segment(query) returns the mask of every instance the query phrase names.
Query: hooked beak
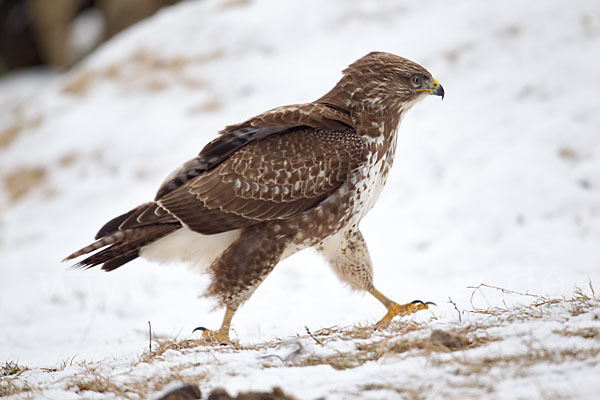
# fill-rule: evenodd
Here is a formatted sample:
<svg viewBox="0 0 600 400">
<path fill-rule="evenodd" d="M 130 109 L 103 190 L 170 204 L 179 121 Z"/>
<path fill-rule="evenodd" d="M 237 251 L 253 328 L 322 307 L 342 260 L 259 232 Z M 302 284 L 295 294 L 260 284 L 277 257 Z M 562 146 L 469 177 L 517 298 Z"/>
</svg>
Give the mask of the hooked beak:
<svg viewBox="0 0 600 400">
<path fill-rule="evenodd" d="M 435 95 L 436 96 L 442 96 L 442 100 L 444 100 L 444 89 L 440 83 L 434 79 L 433 82 L 433 89 L 431 89 L 431 94 Z"/>
<path fill-rule="evenodd" d="M 443 101 L 444 95 L 444 90 L 442 86 L 437 80 L 433 79 L 433 87 L 431 91 L 431 93 L 432 95 L 441 96 L 441 97 Z"/>
<path fill-rule="evenodd" d="M 431 88 L 423 89 L 417 89 L 418 92 L 427 92 L 432 95 L 441 96 L 443 101 L 445 92 L 442 86 L 437 80 L 433 79 L 432 80 L 432 86 Z"/>
</svg>

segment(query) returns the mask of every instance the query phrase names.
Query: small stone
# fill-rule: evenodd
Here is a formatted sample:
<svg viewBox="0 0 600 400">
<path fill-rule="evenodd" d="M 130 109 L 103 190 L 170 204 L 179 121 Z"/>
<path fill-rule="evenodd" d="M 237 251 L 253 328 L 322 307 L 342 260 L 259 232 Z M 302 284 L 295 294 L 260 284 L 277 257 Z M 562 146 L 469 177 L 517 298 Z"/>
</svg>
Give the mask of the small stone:
<svg viewBox="0 0 600 400">
<path fill-rule="evenodd" d="M 195 385 L 185 385 L 170 391 L 157 400 L 190 400 L 201 399 L 202 395 L 200 389 Z"/>
</svg>

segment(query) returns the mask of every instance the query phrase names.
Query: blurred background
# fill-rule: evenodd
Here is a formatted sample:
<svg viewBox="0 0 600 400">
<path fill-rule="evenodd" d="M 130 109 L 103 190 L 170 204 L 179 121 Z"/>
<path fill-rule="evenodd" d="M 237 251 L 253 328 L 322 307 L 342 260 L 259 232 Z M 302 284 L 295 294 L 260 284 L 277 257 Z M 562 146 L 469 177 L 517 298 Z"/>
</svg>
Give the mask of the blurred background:
<svg viewBox="0 0 600 400">
<path fill-rule="evenodd" d="M 569 296 L 576 287 L 600 286 L 600 19 L 600 2 L 585 0 L 547 0 L 543 2 L 459 0 L 316 0 L 294 1 L 264 0 L 109 0 L 99 1 L 0 0 L 0 359 L 47 365 L 72 357 L 97 360 L 110 354 L 137 355 L 147 346 L 147 320 L 158 336 L 189 337 L 194 326 L 219 326 L 222 316 L 209 300 L 199 297 L 209 280 L 178 265 L 163 267 L 139 259 L 111 273 L 71 270 L 59 260 L 88 243 L 105 221 L 151 199 L 165 175 L 193 156 L 224 127 L 280 105 L 312 101 L 332 88 L 348 64 L 373 50 L 392 52 L 423 64 L 446 89 L 445 100 L 428 98 L 408 113 L 400 129 L 395 164 L 379 202 L 360 225 L 374 260 L 376 285 L 399 303 L 416 299 L 435 301 L 440 307 L 414 318 L 454 320 L 457 314 L 448 297 L 462 309 L 501 305 L 524 300 L 481 291 L 471 299 L 472 287 L 482 283 L 543 295 Z M 233 327 L 243 344 L 289 336 L 326 326 L 375 323 L 385 311 L 376 300 L 343 288 L 318 255 L 306 250 L 282 262 L 235 317 Z"/>
<path fill-rule="evenodd" d="M 21 68 L 42 65 L 62 70 L 66 70 L 94 50 L 97 46 L 133 24 L 152 15 L 162 7 L 174 4 L 178 0 L 61 0 L 57 1 L 35 0 L 0 0 L 0 77 L 7 72 Z"/>
</svg>

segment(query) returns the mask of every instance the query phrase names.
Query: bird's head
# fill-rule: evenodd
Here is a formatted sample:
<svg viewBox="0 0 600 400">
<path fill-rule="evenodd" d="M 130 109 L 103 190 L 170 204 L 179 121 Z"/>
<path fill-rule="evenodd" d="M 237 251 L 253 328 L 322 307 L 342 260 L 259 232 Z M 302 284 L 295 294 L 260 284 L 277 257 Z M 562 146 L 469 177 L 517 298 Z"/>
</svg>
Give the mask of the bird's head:
<svg viewBox="0 0 600 400">
<path fill-rule="evenodd" d="M 320 100 L 336 106 L 345 108 L 352 112 L 382 112 L 400 114 L 405 112 L 417 102 L 430 95 L 444 96 L 444 89 L 423 66 L 409 60 L 386 52 L 372 52 L 352 63 L 343 72 L 343 77 L 334 88 Z"/>
</svg>

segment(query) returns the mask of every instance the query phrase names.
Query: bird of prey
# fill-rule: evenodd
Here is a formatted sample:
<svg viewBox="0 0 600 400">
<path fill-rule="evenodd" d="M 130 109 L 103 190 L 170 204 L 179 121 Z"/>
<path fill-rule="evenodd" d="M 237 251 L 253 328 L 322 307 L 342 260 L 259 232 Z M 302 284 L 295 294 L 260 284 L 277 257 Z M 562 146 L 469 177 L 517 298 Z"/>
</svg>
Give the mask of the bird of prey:
<svg viewBox="0 0 600 400">
<path fill-rule="evenodd" d="M 229 342 L 230 323 L 235 313 L 280 261 L 305 248 L 314 247 L 323 255 L 339 278 L 354 289 L 370 293 L 387 308 L 387 312 L 375 327 L 386 327 L 395 316 L 408 314 L 428 308 L 428 304 L 417 300 L 406 304 L 397 304 L 374 287 L 372 261 L 358 224 L 378 199 L 392 165 L 400 122 L 410 108 L 428 95 L 444 96 L 443 88 L 424 67 L 407 59 L 386 52 L 371 52 L 346 68 L 340 81 L 324 96 L 310 103 L 282 106 L 260 114 L 238 124 L 228 126 L 195 157 L 170 174 L 161 185 L 153 201 L 141 205 L 109 221 L 97 233 L 95 242 L 68 256 L 68 260 L 96 251 L 75 265 L 84 269 L 102 265 L 102 270 L 111 271 L 141 256 L 158 262 L 183 261 L 210 274 L 211 281 L 205 295 L 216 299 L 226 312 L 219 330 L 205 330 L 203 335 L 215 342 Z"/>
</svg>

